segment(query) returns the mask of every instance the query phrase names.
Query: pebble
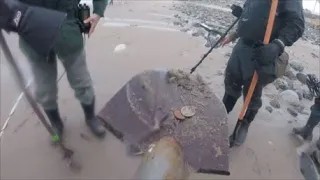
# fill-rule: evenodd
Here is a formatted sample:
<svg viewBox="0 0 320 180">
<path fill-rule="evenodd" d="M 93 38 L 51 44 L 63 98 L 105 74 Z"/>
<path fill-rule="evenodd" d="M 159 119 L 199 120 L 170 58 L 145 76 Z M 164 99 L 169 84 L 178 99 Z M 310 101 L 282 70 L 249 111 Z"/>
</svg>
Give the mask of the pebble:
<svg viewBox="0 0 320 180">
<path fill-rule="evenodd" d="M 196 30 L 196 31 L 192 33 L 192 36 L 198 37 L 199 36 L 204 36 L 208 33 L 203 29 L 200 29 Z"/>
<path fill-rule="evenodd" d="M 295 61 L 293 61 L 288 64 L 290 64 L 290 68 L 291 66 L 295 71 L 302 72 L 304 70 L 304 66 L 300 63 Z"/>
<path fill-rule="evenodd" d="M 270 106 L 266 106 L 265 109 L 270 113 L 274 112 L 273 111 L 273 108 Z"/>
<path fill-rule="evenodd" d="M 222 74 L 223 76 L 224 72 L 223 70 L 218 70 L 217 73 L 217 75 L 221 76 Z"/>
<path fill-rule="evenodd" d="M 183 32 L 187 32 L 191 29 L 187 28 L 183 28 L 179 31 Z"/>
<path fill-rule="evenodd" d="M 270 101 L 269 104 L 274 108 L 279 109 L 281 106 L 278 100 L 276 99 L 274 99 Z"/>
<path fill-rule="evenodd" d="M 308 115 L 310 114 L 306 111 L 301 111 L 303 112 L 299 112 L 304 115 Z"/>
<path fill-rule="evenodd" d="M 281 79 L 276 79 L 273 83 L 278 91 L 280 89 L 281 90 L 285 90 L 289 89 L 289 85 L 288 84 L 285 80 Z"/>
<path fill-rule="evenodd" d="M 303 98 L 303 90 L 301 89 L 297 89 L 299 90 L 295 90 L 295 91 L 299 97 L 300 102 Z"/>
<path fill-rule="evenodd" d="M 114 48 L 114 52 L 117 53 L 124 51 L 126 49 L 126 45 L 124 44 L 120 44 L 118 45 Z"/>
<path fill-rule="evenodd" d="M 200 23 L 196 22 L 195 22 L 194 21 L 191 25 L 194 27 L 198 27 L 196 28 L 201 27 Z"/>
<path fill-rule="evenodd" d="M 305 84 L 306 84 L 307 78 L 307 76 L 305 74 L 301 73 L 297 73 L 296 76 L 297 80 L 302 83 Z"/>
<path fill-rule="evenodd" d="M 285 74 L 285 76 L 289 78 L 291 80 L 296 80 L 297 78 L 295 74 L 294 74 L 292 70 L 288 69 L 286 69 Z"/>
<path fill-rule="evenodd" d="M 311 53 L 311 54 L 313 58 L 317 58 L 318 60 L 319 56 L 314 53 Z"/>
<path fill-rule="evenodd" d="M 288 107 L 287 109 L 288 113 L 292 115 L 293 117 L 297 117 L 298 115 L 299 114 L 295 111 L 296 110 L 291 107 Z"/>
<path fill-rule="evenodd" d="M 303 93 L 303 98 L 307 99 L 308 100 L 312 101 L 314 97 L 310 91 L 309 90 L 305 90 L 304 88 Z"/>
<path fill-rule="evenodd" d="M 293 106 L 291 107 L 293 108 L 298 112 L 300 113 L 303 112 L 304 108 L 305 110 L 305 106 L 301 103 L 293 103 L 289 105 Z"/>
<path fill-rule="evenodd" d="M 183 26 L 182 22 L 178 21 L 174 21 L 173 24 L 177 26 Z"/>
<path fill-rule="evenodd" d="M 291 90 L 286 90 L 280 93 L 280 95 L 281 99 L 285 101 L 286 103 L 290 105 L 291 104 L 296 104 L 300 103 L 299 98 L 299 97 L 296 92 L 295 92 Z"/>
<path fill-rule="evenodd" d="M 198 32 L 192 32 L 192 34 L 191 35 L 195 37 L 201 36 L 200 35 L 200 33 Z"/>
</svg>

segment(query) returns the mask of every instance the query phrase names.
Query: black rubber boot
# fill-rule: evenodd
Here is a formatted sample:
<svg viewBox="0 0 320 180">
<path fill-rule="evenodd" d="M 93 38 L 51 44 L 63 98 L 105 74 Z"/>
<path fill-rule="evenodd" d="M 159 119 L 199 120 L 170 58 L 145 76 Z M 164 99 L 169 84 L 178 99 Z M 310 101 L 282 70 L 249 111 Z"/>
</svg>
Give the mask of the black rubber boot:
<svg viewBox="0 0 320 180">
<path fill-rule="evenodd" d="M 51 126 L 54 132 L 60 137 L 62 137 L 63 133 L 64 126 L 60 116 L 59 111 L 58 109 L 53 109 L 55 110 L 44 110 L 51 124 Z"/>
<path fill-rule="evenodd" d="M 104 138 L 106 133 L 106 131 L 105 129 L 99 120 L 95 115 L 95 100 L 94 98 L 92 104 L 88 105 L 81 103 L 81 105 L 84 111 L 86 122 L 87 126 L 89 127 L 93 134 L 100 138 Z"/>
<path fill-rule="evenodd" d="M 238 146 L 242 145 L 245 142 L 247 135 L 250 124 L 254 119 L 256 115 L 258 112 L 258 110 L 248 110 L 239 129 L 238 128 L 237 137 L 235 140 L 235 145 Z"/>
<path fill-rule="evenodd" d="M 227 112 L 229 114 L 231 112 L 235 105 L 237 101 L 237 98 L 234 97 L 226 94 L 224 94 L 223 101 L 224 104 Z"/>
<path fill-rule="evenodd" d="M 314 127 L 319 123 L 320 119 L 315 116 L 313 112 L 311 112 L 311 114 L 308 120 L 306 125 L 303 127 L 293 128 L 293 133 L 300 136 L 305 140 L 308 141 L 312 141 L 312 135 Z"/>
</svg>

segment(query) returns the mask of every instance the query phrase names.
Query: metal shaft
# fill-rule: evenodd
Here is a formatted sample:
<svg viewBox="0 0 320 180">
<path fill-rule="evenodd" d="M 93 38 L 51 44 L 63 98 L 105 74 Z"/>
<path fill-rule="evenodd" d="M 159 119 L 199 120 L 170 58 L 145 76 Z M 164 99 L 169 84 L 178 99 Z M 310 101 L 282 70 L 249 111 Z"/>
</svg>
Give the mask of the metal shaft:
<svg viewBox="0 0 320 180">
<path fill-rule="evenodd" d="M 145 155 L 140 166 L 133 179 L 148 180 L 155 180 L 153 179 L 162 180 L 175 180 L 188 179 L 189 173 L 184 162 L 183 157 L 183 153 L 181 148 L 173 138 L 168 137 L 164 137 L 154 144 L 152 146 L 148 152 Z"/>
<path fill-rule="evenodd" d="M 213 49 L 217 47 L 218 44 L 220 44 L 221 40 L 226 37 L 226 36 L 229 32 L 239 20 L 241 18 L 237 18 L 232 24 L 226 31 L 219 39 L 210 49 L 201 59 L 191 70 L 190 74 L 192 74 L 196 69 L 203 61 L 212 51 Z"/>
</svg>

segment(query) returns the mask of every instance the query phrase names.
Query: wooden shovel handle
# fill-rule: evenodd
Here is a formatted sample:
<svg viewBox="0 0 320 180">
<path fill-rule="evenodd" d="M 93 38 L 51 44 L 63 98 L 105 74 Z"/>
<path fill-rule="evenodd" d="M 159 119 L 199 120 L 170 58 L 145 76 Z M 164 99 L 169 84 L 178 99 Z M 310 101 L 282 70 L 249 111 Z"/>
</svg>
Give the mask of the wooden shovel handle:
<svg viewBox="0 0 320 180">
<path fill-rule="evenodd" d="M 271 35 L 274 23 L 276 12 L 278 4 L 278 0 L 272 0 L 271 7 L 269 15 L 268 22 L 265 34 L 263 43 L 266 44 L 268 44 L 270 40 Z M 250 102 L 254 91 L 258 80 L 258 75 L 256 71 L 255 70 L 253 77 L 244 103 L 239 116 L 239 120 L 243 120 L 245 114 L 247 110 L 248 106 Z"/>
</svg>

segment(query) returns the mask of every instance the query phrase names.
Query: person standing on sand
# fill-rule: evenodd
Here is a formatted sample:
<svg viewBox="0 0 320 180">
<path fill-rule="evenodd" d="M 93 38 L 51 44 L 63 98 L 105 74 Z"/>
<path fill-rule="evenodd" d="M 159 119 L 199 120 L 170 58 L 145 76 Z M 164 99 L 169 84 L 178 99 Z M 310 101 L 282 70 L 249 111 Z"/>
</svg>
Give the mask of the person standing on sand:
<svg viewBox="0 0 320 180">
<path fill-rule="evenodd" d="M 75 95 L 80 102 L 84 112 L 86 124 L 96 137 L 102 138 L 105 136 L 106 130 L 95 116 L 95 95 L 90 74 L 87 67 L 86 60 L 86 56 L 83 42 L 83 38 L 79 24 L 81 23 L 78 17 L 77 18 L 79 0 L 20 0 L 20 1 L 29 5 L 37 6 L 67 13 L 67 18 L 62 26 L 56 42 L 52 48 L 49 56 L 45 57 L 37 53 L 21 38 L 19 38 L 19 44 L 22 51 L 26 56 L 30 63 L 34 77 L 36 88 L 35 96 L 37 101 L 41 104 L 49 120 L 54 131 L 60 136 L 63 134 L 64 126 L 60 116 L 57 100 L 58 90 L 57 81 L 57 57 L 60 59 L 66 71 L 67 78 L 71 87 L 73 88 Z M 91 27 L 88 34 L 90 36 L 94 31 L 101 17 L 103 17 L 105 9 L 107 5 L 107 0 L 93 0 L 93 13 L 84 23 L 90 23 Z"/>
<path fill-rule="evenodd" d="M 307 122 L 303 127 L 297 127 L 293 128 L 293 134 L 299 136 L 304 140 L 308 142 L 311 142 L 313 137 L 313 130 L 318 123 L 319 125 L 320 119 L 320 83 L 318 79 L 313 75 L 308 75 L 306 79 L 306 83 L 311 93 L 314 95 L 315 99 L 314 105 L 311 108 L 311 113 Z M 306 180 L 319 179 L 320 159 L 320 137 L 315 143 L 309 143 L 307 147 L 302 150 L 300 157 L 300 169 L 302 173 Z"/>
<path fill-rule="evenodd" d="M 308 141 L 312 141 L 313 135 L 313 130 L 318 123 L 319 125 L 320 119 L 320 84 L 319 80 L 315 79 L 317 78 L 311 75 L 309 75 L 307 76 L 307 80 L 306 82 L 310 90 L 310 92 L 312 92 L 315 97 L 315 101 L 313 106 L 311 108 L 311 113 L 307 122 L 304 127 L 299 127 L 293 128 L 293 133 L 300 136 L 301 137 L 305 140 Z M 320 137 L 317 143 L 317 144 L 319 147 L 320 150 Z"/>
<path fill-rule="evenodd" d="M 285 46 L 291 46 L 303 35 L 305 27 L 305 23 L 303 11 L 302 0 L 283 0 L 279 1 L 273 29 L 269 44 L 265 45 L 262 44 L 268 20 L 269 13 L 271 6 L 271 0 L 246 0 L 243 8 L 243 12 L 240 18 L 236 32 L 232 33 L 223 40 L 221 44 L 223 46 L 234 40 L 239 39 L 233 50 L 225 71 L 225 93 L 223 98 L 223 102 L 226 108 L 227 113 L 231 112 L 242 93 L 244 97 L 246 96 L 255 70 L 258 72 L 259 79 L 247 110 L 242 124 L 239 130 L 235 145 L 239 145 L 243 144 L 246 138 L 250 124 L 254 119 L 262 105 L 262 101 L 261 97 L 263 88 L 268 84 L 274 81 L 278 76 L 276 69 L 276 61 L 284 52 Z"/>
</svg>

